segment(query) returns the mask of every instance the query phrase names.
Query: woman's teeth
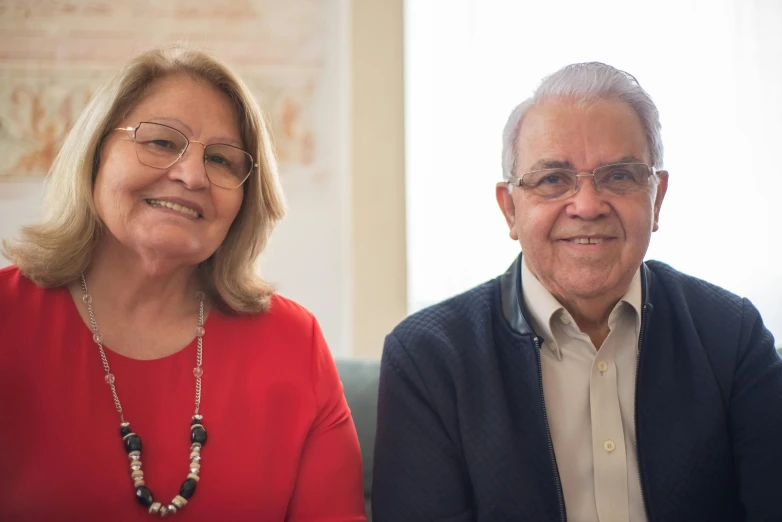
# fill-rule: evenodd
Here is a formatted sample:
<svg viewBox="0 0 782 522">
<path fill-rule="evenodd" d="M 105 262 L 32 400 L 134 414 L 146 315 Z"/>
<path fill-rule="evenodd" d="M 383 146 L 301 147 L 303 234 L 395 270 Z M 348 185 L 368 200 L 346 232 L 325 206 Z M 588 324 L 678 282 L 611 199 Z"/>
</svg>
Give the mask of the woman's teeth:
<svg viewBox="0 0 782 522">
<path fill-rule="evenodd" d="M 154 199 L 147 199 L 146 201 L 150 206 L 157 207 L 163 207 L 171 209 L 196 218 L 201 217 L 195 210 L 182 206 L 178 204 Z"/>
</svg>

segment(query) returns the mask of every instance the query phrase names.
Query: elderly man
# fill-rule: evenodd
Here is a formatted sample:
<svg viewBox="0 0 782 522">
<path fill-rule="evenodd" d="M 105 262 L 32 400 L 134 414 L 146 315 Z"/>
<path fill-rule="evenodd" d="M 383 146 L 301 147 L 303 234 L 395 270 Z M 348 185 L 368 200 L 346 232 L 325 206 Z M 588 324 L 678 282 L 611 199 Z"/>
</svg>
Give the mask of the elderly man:
<svg viewBox="0 0 782 522">
<path fill-rule="evenodd" d="M 512 111 L 504 132 L 503 181 L 496 186 L 496 198 L 514 240 L 520 241 L 522 253 L 503 276 L 407 318 L 386 339 L 381 368 L 373 500 L 374 522 L 424 521 L 733 522 L 782 521 L 782 361 L 773 348 L 773 339 L 751 302 L 657 262 L 643 262 L 668 187 L 657 107 L 633 76 L 602 63 L 569 65 L 543 80 L 535 94 Z"/>
</svg>

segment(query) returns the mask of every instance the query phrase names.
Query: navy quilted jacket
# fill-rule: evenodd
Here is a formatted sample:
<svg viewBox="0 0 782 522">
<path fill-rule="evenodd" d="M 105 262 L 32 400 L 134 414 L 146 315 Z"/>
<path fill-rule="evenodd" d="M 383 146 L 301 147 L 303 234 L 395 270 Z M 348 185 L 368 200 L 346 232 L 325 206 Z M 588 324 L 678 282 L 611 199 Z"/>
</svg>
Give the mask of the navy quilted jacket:
<svg viewBox="0 0 782 522">
<path fill-rule="evenodd" d="M 564 522 L 567 516 L 544 408 L 539 353 L 540 339 L 526 321 L 520 283 L 519 257 L 505 275 L 407 318 L 386 339 L 381 367 L 372 505 L 374 522 L 427 521 L 458 522 Z M 644 298 L 636 391 L 637 448 L 645 508 L 649 522 L 739 522 L 782 521 L 782 362 L 756 309 L 747 300 L 657 262 L 647 262 L 641 270 Z"/>
</svg>

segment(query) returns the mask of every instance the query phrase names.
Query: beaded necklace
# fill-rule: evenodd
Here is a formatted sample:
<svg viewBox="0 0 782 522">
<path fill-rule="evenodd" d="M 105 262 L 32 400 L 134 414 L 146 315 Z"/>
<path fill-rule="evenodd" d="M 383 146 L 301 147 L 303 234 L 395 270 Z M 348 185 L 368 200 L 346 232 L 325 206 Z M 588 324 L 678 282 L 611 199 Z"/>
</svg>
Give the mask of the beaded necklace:
<svg viewBox="0 0 782 522">
<path fill-rule="evenodd" d="M 110 387 L 116 409 L 120 419 L 120 435 L 130 463 L 130 473 L 135 491 L 136 500 L 148 510 L 150 514 L 166 517 L 184 508 L 195 491 L 197 483 L 200 479 L 201 451 L 207 440 L 207 433 L 202 423 L 203 416 L 199 414 L 201 398 L 202 358 L 202 338 L 205 333 L 204 326 L 204 292 L 198 292 L 199 306 L 198 324 L 196 328 L 197 344 L 197 355 L 196 366 L 193 371 L 196 380 L 195 413 L 192 417 L 190 432 L 191 447 L 189 472 L 178 493 L 168 505 L 154 501 L 151 491 L 146 487 L 142 467 L 141 457 L 142 443 L 140 437 L 131 430 L 130 423 L 125 420 L 121 404 L 115 386 L 115 376 L 111 373 L 102 342 L 102 335 L 99 333 L 92 306 L 92 297 L 87 290 L 86 279 L 82 273 L 81 284 L 83 295 L 82 300 L 86 304 L 90 319 L 93 338 L 98 347 L 105 372 L 104 380 Z"/>
</svg>

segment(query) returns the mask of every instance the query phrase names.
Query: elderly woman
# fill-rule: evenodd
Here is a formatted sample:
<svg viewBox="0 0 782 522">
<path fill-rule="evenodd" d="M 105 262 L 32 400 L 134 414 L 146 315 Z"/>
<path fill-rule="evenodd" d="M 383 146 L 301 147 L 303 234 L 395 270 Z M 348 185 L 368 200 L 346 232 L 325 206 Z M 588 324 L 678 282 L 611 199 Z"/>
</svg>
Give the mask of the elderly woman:
<svg viewBox="0 0 782 522">
<path fill-rule="evenodd" d="M 284 209 L 270 139 L 263 115 L 245 84 L 218 59 L 195 49 L 171 48 L 142 53 L 96 94 L 71 131 L 50 172 L 46 218 L 3 247 L 15 265 L 0 271 L 0 514 L 0 520 L 142 520 L 150 516 L 184 516 L 183 521 L 364 521 L 361 458 L 356 433 L 333 361 L 315 318 L 301 306 L 280 296 L 256 274 L 256 261 Z"/>
</svg>

